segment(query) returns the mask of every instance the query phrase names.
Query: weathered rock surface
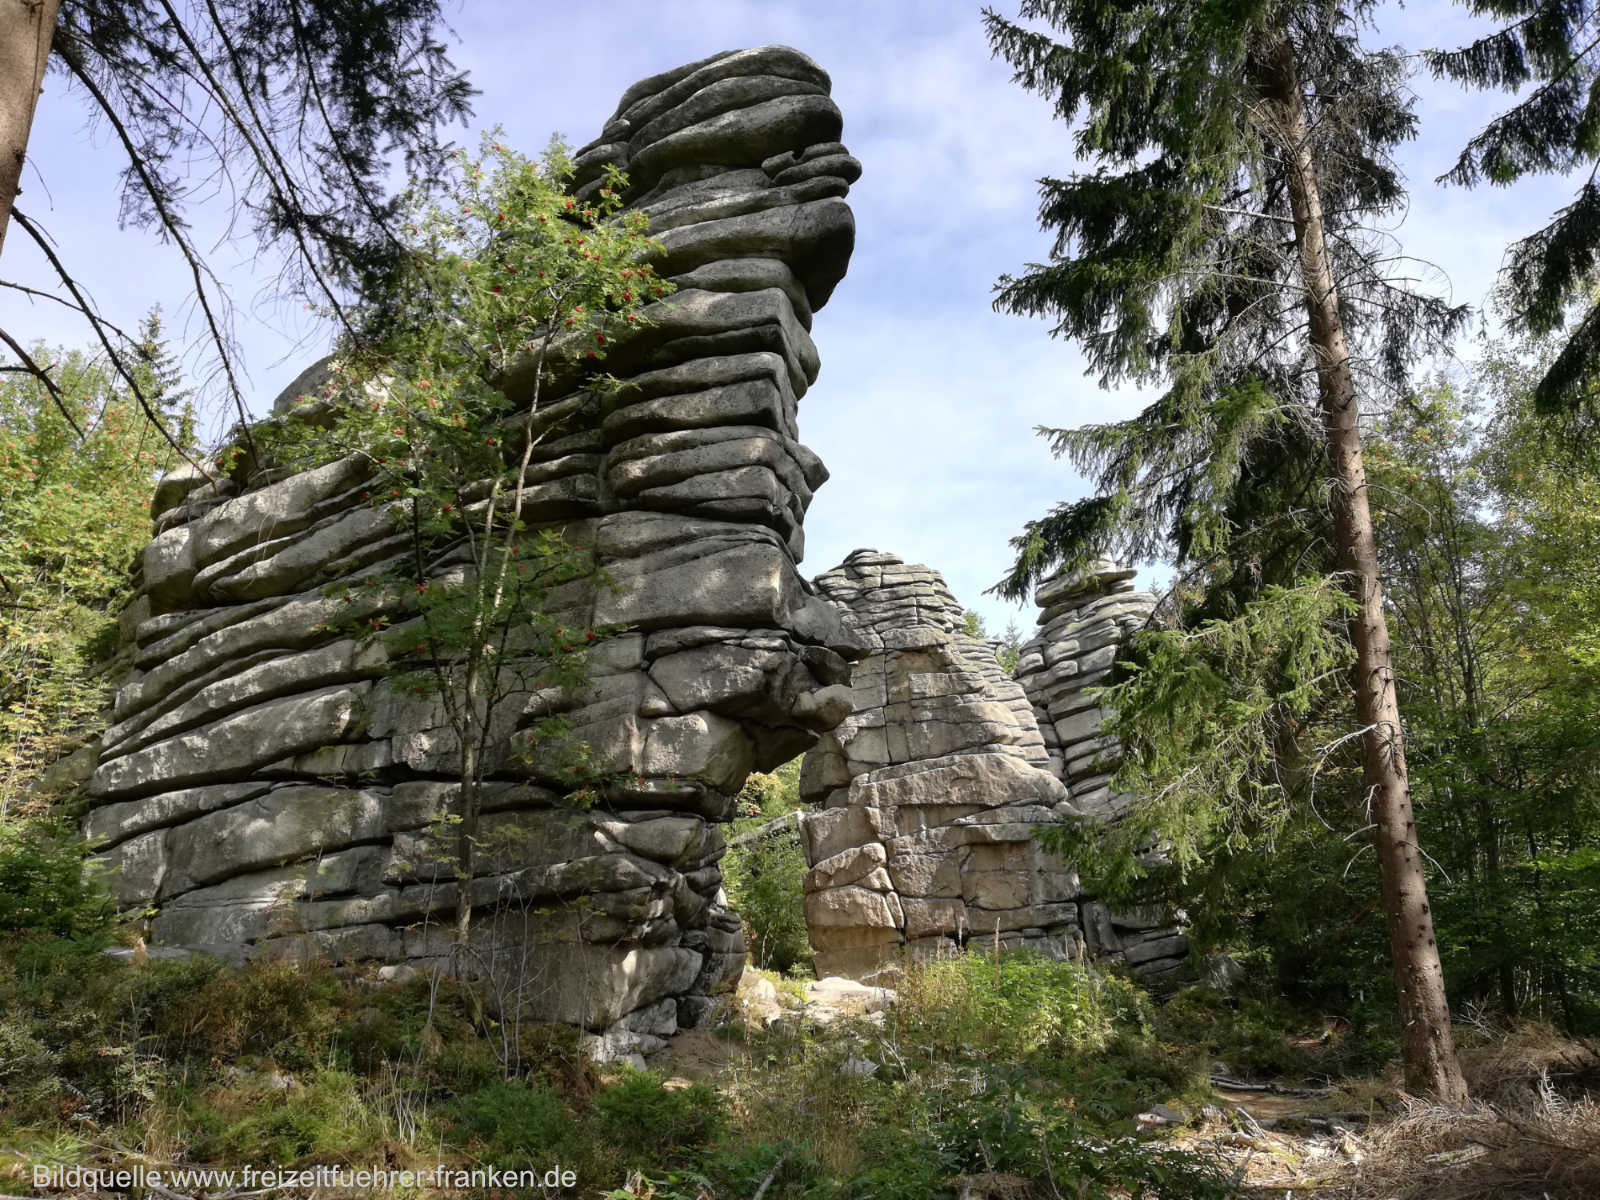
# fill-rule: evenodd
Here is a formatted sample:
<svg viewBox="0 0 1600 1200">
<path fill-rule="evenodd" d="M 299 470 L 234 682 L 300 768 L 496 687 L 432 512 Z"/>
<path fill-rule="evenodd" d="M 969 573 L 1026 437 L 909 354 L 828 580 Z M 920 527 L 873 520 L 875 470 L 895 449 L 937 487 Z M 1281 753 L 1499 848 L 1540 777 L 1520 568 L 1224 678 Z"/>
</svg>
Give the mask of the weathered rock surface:
<svg viewBox="0 0 1600 1200">
<path fill-rule="evenodd" d="M 1130 799 L 1108 786 L 1119 762 L 1119 743 L 1101 732 L 1102 712 L 1088 696 L 1088 689 L 1106 684 L 1119 647 L 1148 623 L 1158 603 L 1154 594 L 1134 590 L 1135 569 L 1102 559 L 1083 572 L 1053 575 L 1038 586 L 1034 598 L 1041 611 L 1036 635 L 1021 646 L 1015 674 L 1027 696 L 1050 757 L 1050 770 L 1070 789 L 1072 806 L 1093 819 L 1116 820 Z M 1114 913 L 1087 897 L 1080 903 L 1080 921 L 1089 956 L 1123 960 L 1151 983 L 1172 983 L 1185 973 L 1188 939 L 1176 929 L 1164 927 L 1158 914 Z"/>
<path fill-rule="evenodd" d="M 1031 840 L 1036 825 L 1058 819 L 1053 807 L 1066 801 L 1068 792 L 1049 770 L 1044 746 L 1023 690 L 1000 669 L 993 644 L 964 633 L 964 612 L 936 572 L 888 554 L 861 549 L 815 582 L 871 651 L 853 669 L 851 714 L 806 755 L 801 776 L 802 798 L 823 806 L 801 822 L 802 844 L 808 862 L 806 912 L 819 975 L 868 976 L 907 947 L 922 955 L 954 950 L 974 937 L 1066 956 L 1077 946 L 1077 877 Z"/>
<path fill-rule="evenodd" d="M 1041 626 L 1010 679 L 990 643 L 963 633 L 963 610 L 934 571 L 866 550 L 810 583 L 800 575 L 806 510 L 828 471 L 799 439 L 798 406 L 821 369 L 812 321 L 846 271 L 855 236 L 846 196 L 862 167 L 847 151 L 826 72 L 797 51 L 776 46 L 716 55 L 635 84 L 577 161 L 576 194 L 592 194 L 610 163 L 629 172 L 628 205 L 647 213 L 665 249 L 657 268 L 680 287 L 612 347 L 604 366 L 623 386 L 598 390 L 573 366 L 543 384 L 523 514 L 589 549 L 614 588 L 574 582 L 557 599 L 574 624 L 627 627 L 590 653 L 590 684 L 580 696 L 520 691 L 494 733 L 476 877 L 460 897 L 448 841 L 460 751 L 438 701 L 397 687 L 384 644 L 338 631 L 406 616 L 373 580 L 411 547 L 399 511 L 369 502 L 367 471 L 353 458 L 295 474 L 250 460 L 216 483 L 187 467 L 158 484 L 134 599 L 121 618 L 126 663 L 96 763 L 80 762 L 94 806 L 83 828 L 103 846 L 114 894 L 155 945 L 209 950 L 237 962 L 257 954 L 400 960 L 390 971 L 461 960 L 451 938 L 458 903 L 475 908 L 470 958 L 508 1008 L 586 1027 L 592 1057 L 640 1061 L 679 1027 L 706 1019 L 744 970 L 744 935 L 721 890 L 721 832 L 747 775 L 804 754 L 806 908 L 820 975 L 867 977 L 900 952 L 935 953 L 977 940 L 1068 957 L 1114 955 L 1157 981 L 1182 973 L 1186 939 L 1147 915 L 1114 913 L 1082 894 L 1074 871 L 1042 852 L 1032 833 L 1070 813 L 1115 819 L 1123 801 L 1107 786 L 1117 753 L 1087 695 L 1155 603 L 1114 566 L 1040 586 Z M 538 719 L 560 709 L 603 764 L 636 779 L 588 810 L 568 805 L 529 737 Z M 273 420 L 325 421 L 332 411 L 327 360 L 305 370 L 275 403 Z M 502 382 L 513 402 L 530 403 L 532 364 L 515 365 Z M 520 451 L 525 406 L 507 438 Z M 460 570 L 446 553 L 434 573 Z"/>
<path fill-rule="evenodd" d="M 815 582 L 871 651 L 853 669 L 851 714 L 806 755 L 801 776 L 802 797 L 822 807 L 801 821 L 807 917 L 818 973 L 868 977 L 905 951 L 927 957 L 973 943 L 1038 950 L 1058 958 L 1115 957 L 1156 982 L 1179 976 L 1189 949 L 1185 936 L 1153 919 L 1113 913 L 1081 892 L 1077 874 L 1033 840 L 1038 827 L 1083 815 L 1113 820 L 1126 800 L 1105 786 L 1116 765 L 1117 743 L 1101 733 L 1101 714 L 1081 693 L 1105 680 L 1121 642 L 1148 620 L 1156 599 L 1131 590 L 1133 571 L 1104 564 L 1087 576 L 1054 577 L 1039 588 L 1042 631 L 1022 648 L 1014 681 L 1000 669 L 994 644 L 963 633 L 963 609 L 935 571 L 874 550 L 859 550 Z"/>
<path fill-rule="evenodd" d="M 864 650 L 835 609 L 799 574 L 805 510 L 828 472 L 798 438 L 798 406 L 821 366 L 810 327 L 848 267 L 855 226 L 845 196 L 862 168 L 845 150 L 826 72 L 796 50 L 775 46 L 718 55 L 634 85 L 595 141 L 579 150 L 575 191 L 589 195 L 609 162 L 630 172 L 629 205 L 649 214 L 667 252 L 657 265 L 681 290 L 651 308 L 648 325 L 618 340 L 604 366 L 624 387 L 591 391 L 582 372 L 568 369 L 540 393 L 541 441 L 522 512 L 592 551 L 616 589 L 573 585 L 560 600 L 575 622 L 629 627 L 590 655 L 591 687 L 576 699 L 533 694 L 499 729 L 477 878 L 472 956 L 523 1014 L 584 1025 L 623 1055 L 704 1016 L 744 969 L 743 934 L 721 891 L 719 831 L 748 772 L 788 761 L 851 713 L 850 662 Z M 293 475 L 252 462 L 216 485 L 189 471 L 163 479 L 151 504 L 155 527 L 123 625 L 131 658 L 88 790 L 97 803 L 84 828 L 103 841 L 117 899 L 146 918 L 151 941 L 241 955 L 314 953 L 337 961 L 382 958 L 437 964 L 450 955 L 457 886 L 439 826 L 453 802 L 459 750 L 435 699 L 404 694 L 388 675 L 386 649 L 333 631 L 386 615 L 381 590 L 359 588 L 410 546 L 398 512 L 364 500 L 364 469 L 352 458 Z M 639 779 L 587 812 L 566 806 L 524 743 L 533 721 L 562 706 L 598 759 Z M 275 420 L 322 419 L 327 362 L 310 366 L 274 405 Z M 503 383 L 508 396 L 527 403 L 532 375 L 516 367 Z M 330 598 L 330 584 L 353 585 L 354 602 Z"/>
</svg>

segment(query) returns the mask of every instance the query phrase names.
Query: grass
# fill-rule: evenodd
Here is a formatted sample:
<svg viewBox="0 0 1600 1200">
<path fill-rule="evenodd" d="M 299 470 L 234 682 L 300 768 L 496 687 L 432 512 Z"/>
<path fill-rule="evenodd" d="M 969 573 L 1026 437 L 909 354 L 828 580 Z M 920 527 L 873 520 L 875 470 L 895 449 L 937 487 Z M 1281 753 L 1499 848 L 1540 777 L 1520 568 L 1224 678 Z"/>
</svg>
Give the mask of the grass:
<svg viewBox="0 0 1600 1200">
<path fill-rule="evenodd" d="M 243 1163 L 544 1168 L 558 1164 L 577 1173 L 579 1193 L 663 1200 L 750 1197 L 765 1183 L 765 1200 L 891 1200 L 942 1196 L 1015 1200 L 1209 1200 L 1255 1192 L 1235 1186 L 1257 1151 L 1240 1148 L 1237 1120 L 1217 1133 L 1218 1098 L 1207 1077 L 1219 1060 L 1236 1076 L 1334 1088 L 1307 1107 L 1387 1109 L 1351 1157 L 1318 1160 L 1356 1200 L 1538 1196 L 1531 1179 L 1554 1199 L 1597 1194 L 1596 1103 L 1600 1052 L 1531 1026 L 1512 1037 L 1466 1031 L 1466 1072 L 1485 1103 L 1464 1116 L 1424 1109 L 1366 1067 L 1383 1049 L 1382 1032 L 1324 1028 L 1320 1016 L 1194 989 L 1157 1004 L 1128 980 L 1022 954 L 974 955 L 905 968 L 888 1012 L 821 1025 L 799 1020 L 687 1034 L 650 1073 L 586 1063 L 568 1027 L 525 1025 L 507 1037 L 459 981 L 420 978 L 398 985 L 316 964 L 258 963 L 238 971 L 204 959 L 112 968 L 91 944 L 15 939 L 0 946 L 0 1192 L 22 1192 L 32 1163 L 239 1165 Z M 1140 1132 L 1136 1116 L 1158 1102 L 1198 1118 L 1177 1136 Z M 1279 1135 L 1272 1169 L 1309 1184 L 1308 1142 Z M 789 1003 L 804 997 L 800 981 L 768 974 Z M 848 1059 L 875 1064 L 869 1074 L 842 1070 Z M 1420 1179 L 1458 1190 L 1420 1191 Z"/>
<path fill-rule="evenodd" d="M 1407 1105 L 1398 1117 L 1379 1126 L 1366 1141 L 1361 1158 L 1337 1184 L 1337 1194 L 1357 1200 L 1591 1200 L 1600 1193 L 1600 1104 L 1588 1097 L 1571 1101 L 1550 1090 L 1532 1090 L 1512 1103 L 1477 1104 L 1465 1112 L 1446 1111 L 1417 1101 Z"/>
<path fill-rule="evenodd" d="M 1395 1118 L 1377 1125 L 1343 1184 L 1350 1200 L 1544 1200 L 1587 1200 L 1600 1194 L 1600 1043 L 1565 1038 L 1545 1024 L 1529 1023 L 1505 1033 L 1479 1027 L 1463 1039 L 1462 1066 L 1476 1102 L 1463 1113 L 1443 1110 L 1414 1099 L 1402 1100 Z"/>
<path fill-rule="evenodd" d="M 1080 1180 L 1089 1198 L 1150 1173 L 1181 1181 L 1149 1186 L 1150 1197 L 1218 1196 L 1205 1162 L 1136 1138 L 1125 1108 L 1078 1104 L 1071 1066 L 1138 1034 L 1142 999 L 1132 986 L 1031 957 L 965 958 L 907 972 L 901 1004 L 885 1017 L 814 1027 L 798 1021 L 707 1038 L 724 1052 L 694 1080 L 584 1062 L 570 1028 L 526 1025 L 507 1038 L 462 983 L 421 978 L 397 985 L 315 964 L 254 963 L 239 971 L 204 958 L 113 967 L 90 945 L 36 937 L 0 945 L 0 1191 L 22 1191 L 30 1165 L 43 1159 L 77 1163 L 415 1165 L 431 1162 L 576 1170 L 581 1191 L 632 1187 L 634 1195 L 748 1196 L 770 1175 L 767 1196 L 830 1198 L 928 1196 L 952 1177 L 992 1171 Z M 878 1063 L 871 1077 L 841 1072 L 847 1057 Z M 805 995 L 798 980 L 773 979 L 790 1003 Z M 1146 1080 L 1137 1094 L 1169 1094 L 1166 1082 Z M 522 1047 L 515 1062 L 502 1056 L 507 1044 Z"/>
<path fill-rule="evenodd" d="M 1240 1196 L 1295 1195 L 1317 1200 L 1587 1200 L 1600 1194 L 1600 1105 L 1595 1097 L 1600 1078 L 1600 1053 L 1592 1043 L 1568 1041 L 1540 1025 L 1523 1025 L 1510 1031 L 1462 1027 L 1463 1065 L 1475 1100 L 1462 1110 L 1443 1109 L 1400 1091 L 1396 1070 L 1367 1084 L 1375 1118 L 1365 1129 L 1328 1130 L 1296 1138 L 1275 1133 L 1262 1138 L 1209 1130 L 1182 1139 L 1196 1149 L 1212 1148 L 1237 1164 L 1243 1175 Z"/>
</svg>

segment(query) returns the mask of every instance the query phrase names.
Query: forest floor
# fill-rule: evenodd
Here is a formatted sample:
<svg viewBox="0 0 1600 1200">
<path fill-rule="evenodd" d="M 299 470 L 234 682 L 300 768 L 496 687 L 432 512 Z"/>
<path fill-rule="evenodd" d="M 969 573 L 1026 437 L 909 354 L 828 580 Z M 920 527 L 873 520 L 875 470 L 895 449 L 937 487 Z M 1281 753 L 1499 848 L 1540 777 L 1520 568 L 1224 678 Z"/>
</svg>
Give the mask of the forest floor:
<svg viewBox="0 0 1600 1200">
<path fill-rule="evenodd" d="M 1241 1096 L 1241 1106 L 1262 1128 L 1246 1134 L 1218 1129 L 1214 1112 L 1208 1112 L 1179 1140 L 1198 1149 L 1212 1148 L 1239 1164 L 1243 1195 L 1293 1195 L 1351 1200 L 1506 1200 L 1600 1196 L 1600 1044 L 1561 1037 L 1537 1025 L 1509 1033 L 1479 1035 L 1461 1054 L 1474 1099 L 1466 1110 L 1449 1110 L 1404 1094 L 1390 1077 L 1372 1081 L 1369 1089 L 1347 1083 L 1340 1096 L 1368 1095 L 1368 1111 L 1330 1112 L 1331 1095 L 1300 1113 L 1279 1114 L 1294 1103 L 1278 1096 Z"/>
<path fill-rule="evenodd" d="M 453 980 L 383 983 L 370 973 L 261 962 L 236 971 L 206 959 L 114 966 L 98 951 L 48 943 L 0 944 L 0 1193 L 69 1200 L 129 1193 L 30 1185 L 39 1164 L 111 1167 L 284 1165 L 568 1169 L 574 1181 L 558 1188 L 299 1188 L 271 1195 L 392 1198 L 553 1196 L 643 1200 L 1224 1200 L 1230 1197 L 1347 1200 L 1594 1200 L 1600 1191 L 1600 1047 L 1529 1025 L 1510 1032 L 1463 1026 L 1463 1062 L 1476 1099 L 1467 1112 L 1444 1113 L 1402 1092 L 1383 1028 L 1356 1029 L 1291 1007 L 1194 988 L 1158 1000 L 1120 978 L 1026 955 L 972 956 L 905 970 L 890 993 L 840 981 L 801 981 L 749 969 L 715 1027 L 680 1032 L 639 1065 L 594 1063 L 567 1027 L 497 1024 L 471 988 Z M 143 1193 L 153 1200 L 195 1200 L 203 1189 Z M 237 1187 L 204 1190 L 210 1200 L 267 1192 Z"/>
<path fill-rule="evenodd" d="M 1222 1060 L 1209 1063 L 1203 1089 L 1195 1083 L 1132 1117 L 1138 1135 L 1190 1152 L 1225 1169 L 1234 1195 L 1329 1200 L 1570 1200 L 1600 1197 L 1600 1042 L 1563 1037 L 1548 1027 L 1531 1023 L 1510 1031 L 1481 1024 L 1462 1028 L 1462 1062 L 1474 1099 L 1466 1110 L 1448 1110 L 1407 1094 L 1400 1085 L 1397 1063 L 1370 1075 L 1323 1076 L 1323 1086 L 1305 1086 L 1311 1080 L 1237 1079 Z M 855 1042 L 871 1041 L 871 1033 L 838 1021 L 842 1015 L 814 995 L 796 1008 L 790 995 L 781 1016 L 773 1009 L 774 991 L 752 970 L 743 980 L 738 999 L 747 1025 L 807 1019 Z M 660 1059 L 691 1078 L 712 1079 L 741 1065 L 724 1040 L 702 1032 L 680 1035 Z M 1045 1200 L 1063 1193 L 1017 1174 L 989 1172 L 960 1178 L 960 1200 Z M 1304 1054 L 1302 1065 L 1337 1049 L 1344 1023 L 1329 1020 L 1321 1034 L 1278 1030 L 1282 1043 Z M 1197 1045 L 1167 1044 L 1175 1058 L 1218 1047 L 1217 1039 Z"/>
</svg>

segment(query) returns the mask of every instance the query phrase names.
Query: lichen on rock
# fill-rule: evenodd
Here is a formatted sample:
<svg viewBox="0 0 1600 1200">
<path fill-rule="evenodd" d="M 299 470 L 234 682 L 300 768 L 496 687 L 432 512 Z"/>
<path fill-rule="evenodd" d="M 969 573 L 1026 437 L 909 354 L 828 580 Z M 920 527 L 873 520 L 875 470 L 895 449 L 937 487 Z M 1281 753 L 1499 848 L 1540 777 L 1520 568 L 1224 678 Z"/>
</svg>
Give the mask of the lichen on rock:
<svg viewBox="0 0 1600 1200">
<path fill-rule="evenodd" d="M 498 1002 L 534 1018 L 575 1022 L 620 1045 L 701 1020 L 744 968 L 743 934 L 720 889 L 721 832 L 747 774 L 788 761 L 849 713 L 850 662 L 863 648 L 799 572 L 805 511 L 828 472 L 799 440 L 798 407 L 821 366 L 809 329 L 848 267 L 855 227 L 845 196 L 862 169 L 839 142 L 843 123 L 824 70 L 796 50 L 772 46 L 712 56 L 630 87 L 599 138 L 577 151 L 576 195 L 597 190 L 607 163 L 629 172 L 628 207 L 648 214 L 665 251 L 654 267 L 679 287 L 613 348 L 604 366 L 623 386 L 591 389 L 582 370 L 560 371 L 538 399 L 549 430 L 535 450 L 523 516 L 589 549 L 615 587 L 569 587 L 558 600 L 583 624 L 627 627 L 591 653 L 589 687 L 563 703 L 574 732 L 610 770 L 638 778 L 588 810 L 571 807 L 522 743 L 552 698 L 535 694 L 497 731 L 474 904 L 472 959 L 494 982 Z M 383 649 L 330 631 L 352 615 L 326 588 L 371 579 L 410 544 L 394 514 L 361 502 L 366 473 L 354 458 L 293 474 L 248 461 L 220 482 L 179 471 L 158 485 L 136 599 L 123 624 L 134 651 L 92 779 L 86 832 L 102 839 L 118 901 L 146 916 L 152 941 L 210 949 L 229 958 L 290 954 L 441 965 L 449 956 L 457 885 L 438 848 L 459 756 L 437 702 L 393 687 Z M 319 403 L 293 404 L 326 380 L 326 362 L 310 366 L 274 405 L 275 419 L 320 419 Z M 507 372 L 503 391 L 526 407 L 532 366 Z"/>
</svg>

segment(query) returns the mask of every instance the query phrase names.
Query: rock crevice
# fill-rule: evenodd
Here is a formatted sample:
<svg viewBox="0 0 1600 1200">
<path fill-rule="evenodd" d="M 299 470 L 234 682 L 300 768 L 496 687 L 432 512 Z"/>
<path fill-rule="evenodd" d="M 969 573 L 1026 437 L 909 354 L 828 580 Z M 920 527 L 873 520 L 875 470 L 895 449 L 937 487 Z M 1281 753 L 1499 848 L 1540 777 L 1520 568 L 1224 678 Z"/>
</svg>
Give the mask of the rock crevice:
<svg viewBox="0 0 1600 1200">
<path fill-rule="evenodd" d="M 542 391 L 523 514 L 591 551 L 616 588 L 567 587 L 557 601 L 576 623 L 628 627 L 590 654 L 591 684 L 576 698 L 530 692 L 498 727 L 471 903 L 477 910 L 470 956 L 520 1013 L 638 1037 L 697 1022 L 743 970 L 743 933 L 720 888 L 721 832 L 747 774 L 793 758 L 849 713 L 849 663 L 863 648 L 800 572 L 805 511 L 828 472 L 799 439 L 798 405 L 821 368 L 812 321 L 846 271 L 855 234 L 846 196 L 861 167 L 845 150 L 827 73 L 796 50 L 775 46 L 715 56 L 632 87 L 598 139 L 579 150 L 575 193 L 588 196 L 612 162 L 630 172 L 629 206 L 648 212 L 666 249 L 657 266 L 680 290 L 648 309 L 648 322 L 618 339 L 604 366 L 623 386 L 591 391 L 582 370 L 567 366 Z M 235 959 L 270 953 L 440 963 L 449 956 L 458 890 L 441 820 L 452 810 L 459 751 L 437 701 L 396 687 L 383 641 L 361 642 L 335 630 L 386 614 L 384 589 L 363 587 L 410 545 L 398 511 L 365 500 L 365 470 L 349 458 L 296 474 L 249 462 L 215 485 L 189 470 L 163 480 L 153 501 L 154 536 L 139 565 L 138 595 L 121 622 L 132 666 L 120 683 L 94 775 L 85 832 L 102 840 L 117 900 L 145 917 L 152 942 L 209 949 Z M 532 723 L 559 708 L 605 765 L 638 778 L 589 810 L 570 807 L 527 749 Z M 274 404 L 274 420 L 325 420 L 327 360 L 306 370 Z M 515 366 L 502 383 L 513 402 L 532 396 L 531 365 Z M 518 449 L 527 409 L 509 419 Z M 445 554 L 434 571 L 460 570 Z"/>
</svg>

